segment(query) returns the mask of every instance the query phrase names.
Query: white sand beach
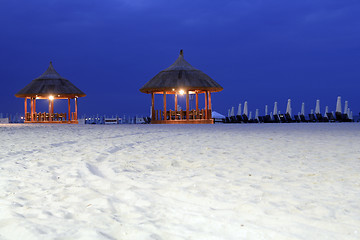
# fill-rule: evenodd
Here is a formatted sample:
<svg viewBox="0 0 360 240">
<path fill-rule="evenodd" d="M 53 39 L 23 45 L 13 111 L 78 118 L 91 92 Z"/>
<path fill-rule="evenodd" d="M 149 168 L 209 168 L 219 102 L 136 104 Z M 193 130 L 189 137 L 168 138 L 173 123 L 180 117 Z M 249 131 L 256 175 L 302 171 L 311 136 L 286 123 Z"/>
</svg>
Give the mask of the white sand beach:
<svg viewBox="0 0 360 240">
<path fill-rule="evenodd" d="M 314 124 L 305 124 L 149 125 L 52 125 L 0 124 L 0 239 L 149 239 L 159 240 L 178 239 L 210 240 L 215 239 L 349 239 L 360 240 L 360 123 L 320 123 Z"/>
</svg>

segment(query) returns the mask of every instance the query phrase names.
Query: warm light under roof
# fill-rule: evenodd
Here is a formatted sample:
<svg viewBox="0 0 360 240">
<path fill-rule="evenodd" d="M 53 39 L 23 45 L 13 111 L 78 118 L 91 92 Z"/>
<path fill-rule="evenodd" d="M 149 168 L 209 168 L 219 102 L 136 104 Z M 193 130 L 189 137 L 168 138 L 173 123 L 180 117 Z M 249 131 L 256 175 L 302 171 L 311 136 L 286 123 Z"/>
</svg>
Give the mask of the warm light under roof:
<svg viewBox="0 0 360 240">
<path fill-rule="evenodd" d="M 53 100 L 54 98 L 54 96 L 49 96 L 49 100 Z"/>
<path fill-rule="evenodd" d="M 184 90 L 180 90 L 179 93 L 180 94 L 182 95 L 186 92 Z"/>
</svg>

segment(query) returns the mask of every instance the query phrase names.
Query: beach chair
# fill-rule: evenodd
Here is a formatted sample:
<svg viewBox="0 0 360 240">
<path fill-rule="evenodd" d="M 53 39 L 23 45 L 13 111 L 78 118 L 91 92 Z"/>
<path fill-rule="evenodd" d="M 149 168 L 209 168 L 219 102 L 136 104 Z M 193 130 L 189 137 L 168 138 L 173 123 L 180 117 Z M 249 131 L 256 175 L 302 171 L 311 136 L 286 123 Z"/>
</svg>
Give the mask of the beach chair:
<svg viewBox="0 0 360 240">
<path fill-rule="evenodd" d="M 316 119 L 314 114 L 313 113 L 309 113 L 311 114 L 308 114 L 309 118 L 309 122 L 316 122 Z"/>
<path fill-rule="evenodd" d="M 286 113 L 285 116 L 286 122 L 290 123 L 295 121 L 291 118 L 291 117 L 289 113 Z"/>
<path fill-rule="evenodd" d="M 316 116 L 318 122 L 325 122 L 325 120 L 323 116 L 319 113 L 317 113 Z"/>
<path fill-rule="evenodd" d="M 294 115 L 294 121 L 299 123 L 300 121 L 301 123 L 301 120 L 299 116 L 300 115 Z"/>
<path fill-rule="evenodd" d="M 272 122 L 279 123 L 280 123 L 280 119 L 278 115 L 273 115 L 274 121 Z"/>
<path fill-rule="evenodd" d="M 285 114 L 279 114 L 278 117 L 279 115 L 280 122 L 284 123 L 288 121 L 286 119 L 284 115 Z"/>
<path fill-rule="evenodd" d="M 236 115 L 236 121 L 240 123 L 243 122 L 243 119 L 241 115 Z"/>
<path fill-rule="evenodd" d="M 259 119 L 259 123 L 264 123 L 265 121 L 265 116 L 259 116 L 258 119 Z"/>
<path fill-rule="evenodd" d="M 270 115 L 266 115 L 264 118 L 264 123 L 271 123 L 274 121 L 272 120 Z"/>
<path fill-rule="evenodd" d="M 335 112 L 335 115 L 336 121 L 341 122 L 343 121 L 343 114 L 340 112 Z"/>
<path fill-rule="evenodd" d="M 237 120 L 235 116 L 230 116 L 230 123 L 237 123 Z"/>
<path fill-rule="evenodd" d="M 242 118 L 244 123 L 248 123 L 249 121 L 248 116 L 244 114 L 243 113 Z"/>
<path fill-rule="evenodd" d="M 327 114 L 326 112 L 327 117 L 330 122 L 335 122 L 336 120 L 332 112 L 328 112 Z"/>
<path fill-rule="evenodd" d="M 301 114 L 300 117 L 301 122 L 308 122 L 305 117 L 305 115 Z"/>
</svg>

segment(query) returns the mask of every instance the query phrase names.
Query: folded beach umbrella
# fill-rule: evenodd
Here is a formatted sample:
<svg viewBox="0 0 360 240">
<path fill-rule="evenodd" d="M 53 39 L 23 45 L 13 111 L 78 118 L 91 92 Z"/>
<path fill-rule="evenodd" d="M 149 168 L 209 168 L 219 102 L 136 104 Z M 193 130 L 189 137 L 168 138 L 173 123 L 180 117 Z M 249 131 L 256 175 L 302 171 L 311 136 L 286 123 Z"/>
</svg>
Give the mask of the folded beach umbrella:
<svg viewBox="0 0 360 240">
<path fill-rule="evenodd" d="M 306 103 L 302 102 L 301 113 L 301 115 L 305 115 L 305 104 Z"/>
<path fill-rule="evenodd" d="M 320 100 L 316 100 L 315 114 L 320 114 Z"/>
<path fill-rule="evenodd" d="M 256 109 L 255 115 L 255 119 L 257 119 L 258 121 L 259 115 L 259 109 Z"/>
<path fill-rule="evenodd" d="M 230 116 L 234 116 L 234 107 L 232 107 L 231 110 Z"/>
<path fill-rule="evenodd" d="M 238 107 L 237 115 L 240 116 L 241 116 L 241 106 L 242 108 L 241 102 Z"/>
<path fill-rule="evenodd" d="M 252 112 L 250 110 L 248 119 L 251 120 L 252 118 Z"/>
<path fill-rule="evenodd" d="M 286 114 L 289 114 L 291 117 L 291 99 L 288 99 L 287 107 L 286 110 Z"/>
<path fill-rule="evenodd" d="M 265 116 L 269 115 L 268 114 L 268 105 L 265 105 Z"/>
<path fill-rule="evenodd" d="M 337 97 L 336 112 L 342 113 L 340 112 L 342 112 L 341 107 L 341 97 L 339 96 Z"/>
<path fill-rule="evenodd" d="M 325 107 L 325 112 L 324 117 L 327 117 L 328 110 L 328 106 Z"/>
<path fill-rule="evenodd" d="M 348 101 L 345 101 L 344 110 L 344 114 L 347 114 L 348 110 Z"/>
<path fill-rule="evenodd" d="M 274 107 L 273 114 L 276 115 L 277 115 L 278 110 L 277 106 L 277 102 L 274 102 Z"/>
<path fill-rule="evenodd" d="M 243 114 L 246 114 L 244 115 L 248 116 L 248 104 L 246 100 L 244 103 L 244 107 Z"/>
<path fill-rule="evenodd" d="M 230 113 L 231 113 L 230 109 L 228 109 L 228 117 L 232 116 L 231 115 Z"/>
</svg>

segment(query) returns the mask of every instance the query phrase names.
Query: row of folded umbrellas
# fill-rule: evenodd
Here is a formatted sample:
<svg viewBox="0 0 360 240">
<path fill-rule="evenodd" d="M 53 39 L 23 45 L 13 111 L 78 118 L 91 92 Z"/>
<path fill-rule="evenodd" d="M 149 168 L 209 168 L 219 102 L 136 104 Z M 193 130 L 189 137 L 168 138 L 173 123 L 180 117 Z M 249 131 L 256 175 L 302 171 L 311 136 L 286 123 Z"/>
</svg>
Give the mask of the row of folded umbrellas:
<svg viewBox="0 0 360 240">
<path fill-rule="evenodd" d="M 348 105 L 348 101 L 345 101 L 343 110 L 342 108 L 341 99 L 338 95 L 336 106 L 336 112 L 329 112 L 329 108 L 327 105 L 323 114 L 320 111 L 320 100 L 316 100 L 316 104 L 315 111 L 312 109 L 309 115 L 308 113 L 309 118 L 305 118 L 305 102 L 302 103 L 301 111 L 297 115 L 293 115 L 292 110 L 291 103 L 291 99 L 288 99 L 287 106 L 285 114 L 281 114 L 281 113 L 278 109 L 278 103 L 274 101 L 274 106 L 273 111 L 269 113 L 268 109 L 268 105 L 265 105 L 265 115 L 260 117 L 259 113 L 259 109 L 256 109 L 254 118 L 252 115 L 252 112 L 248 110 L 248 105 L 247 101 L 244 102 L 243 109 L 241 102 L 238 107 L 237 113 L 235 116 L 235 108 L 233 107 L 228 110 L 228 117 L 226 118 L 226 122 L 253 121 L 258 122 L 265 121 L 279 121 L 283 122 L 296 121 L 303 121 L 301 122 L 310 121 L 353 121 L 353 114 Z"/>
</svg>

